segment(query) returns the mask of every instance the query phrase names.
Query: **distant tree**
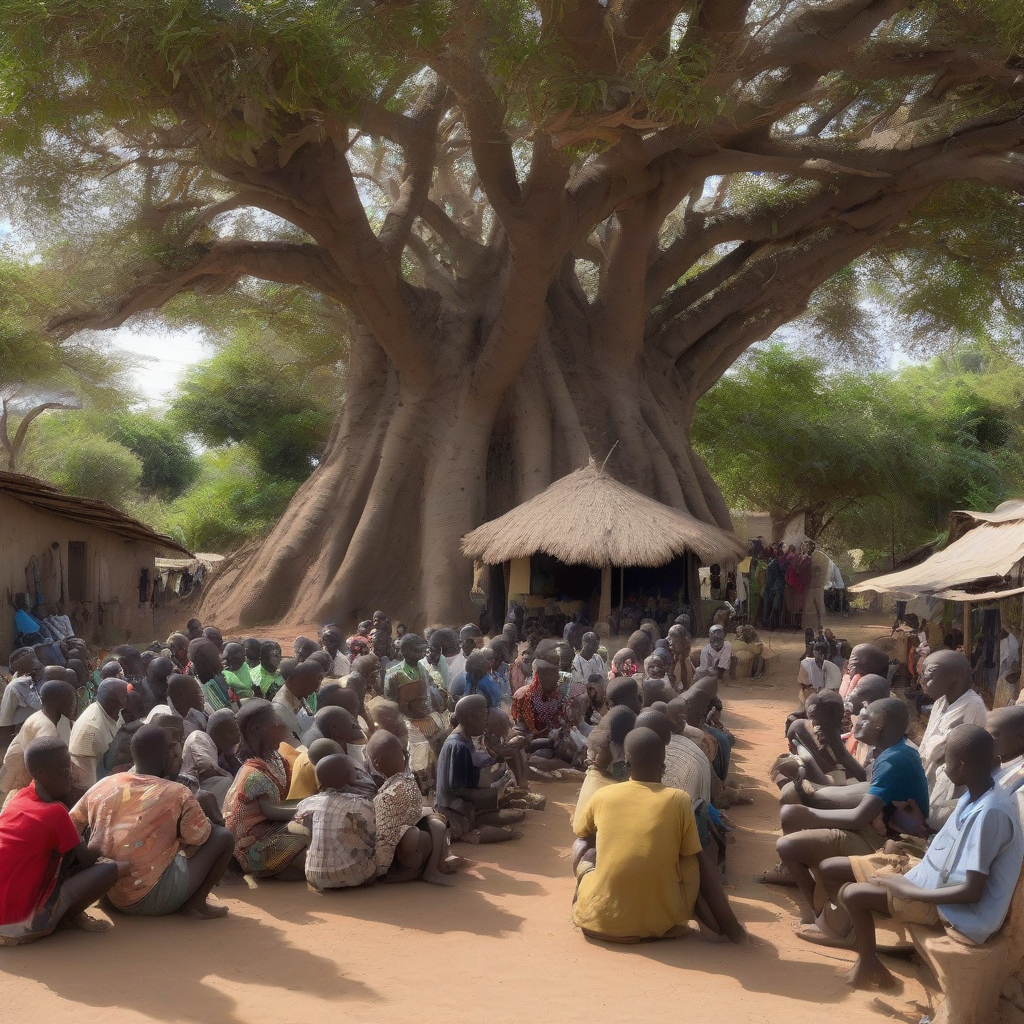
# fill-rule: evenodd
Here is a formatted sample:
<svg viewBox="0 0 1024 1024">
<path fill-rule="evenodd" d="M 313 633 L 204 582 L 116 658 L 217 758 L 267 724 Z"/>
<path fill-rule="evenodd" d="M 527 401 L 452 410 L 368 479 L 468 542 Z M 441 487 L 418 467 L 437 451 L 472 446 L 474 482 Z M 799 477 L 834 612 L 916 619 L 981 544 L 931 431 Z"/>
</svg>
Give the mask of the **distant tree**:
<svg viewBox="0 0 1024 1024">
<path fill-rule="evenodd" d="M 42 478 L 70 494 L 103 500 L 117 507 L 126 507 L 136 498 L 143 471 L 142 460 L 121 444 L 92 429 L 85 420 L 65 414 L 41 418 L 25 450 L 25 469 L 31 474 Z"/>
<path fill-rule="evenodd" d="M 241 445 L 205 453 L 200 457 L 201 475 L 195 485 L 174 501 L 161 507 L 155 516 L 143 506 L 138 510 L 159 529 L 170 534 L 194 551 L 230 552 L 248 540 L 266 533 L 286 507 L 299 484 L 263 473 L 249 449 Z"/>
<path fill-rule="evenodd" d="M 885 432 L 888 425 L 877 420 L 871 384 L 852 374 L 830 379 L 817 359 L 793 353 L 778 345 L 755 351 L 698 402 L 693 423 L 693 442 L 734 507 L 767 511 L 772 518 L 773 539 L 781 540 L 783 528 L 793 517 L 804 514 L 807 535 L 815 537 L 828 528 L 837 514 L 866 498 L 889 491 L 899 483 L 903 458 Z"/>
<path fill-rule="evenodd" d="M 42 319 L 48 302 L 43 272 L 0 252 L 0 468 L 19 472 L 31 426 L 45 413 L 52 410 L 80 409 L 87 405 L 119 404 L 123 401 L 122 385 L 127 365 L 124 358 L 105 353 L 99 345 L 85 340 L 80 336 L 72 340 L 56 339 L 42 330 Z"/>
<path fill-rule="evenodd" d="M 315 467 L 329 436 L 341 391 L 341 378 L 332 367 L 306 357 L 288 361 L 285 352 L 272 353 L 255 341 L 235 337 L 217 354 L 189 369 L 178 386 L 168 417 L 176 426 L 210 447 L 244 443 L 254 454 L 261 470 L 269 476 L 300 482 L 306 479 Z"/>
<path fill-rule="evenodd" d="M 949 511 L 959 507 L 987 510 L 1011 494 L 1024 494 L 1024 368 L 992 345 L 980 345 L 893 373 L 827 370 L 819 359 L 776 345 L 753 351 L 699 401 L 693 424 L 694 442 L 734 507 L 769 511 L 776 538 L 793 515 L 804 514 L 806 534 L 817 539 L 828 531 L 845 545 L 896 554 L 944 531 Z"/>
<path fill-rule="evenodd" d="M 106 426 L 107 436 L 135 454 L 142 462 L 142 473 L 139 485 L 143 491 L 169 499 L 177 497 L 189 488 L 199 477 L 200 467 L 198 460 L 177 426 L 145 412 L 128 412 L 115 415 Z"/>
</svg>

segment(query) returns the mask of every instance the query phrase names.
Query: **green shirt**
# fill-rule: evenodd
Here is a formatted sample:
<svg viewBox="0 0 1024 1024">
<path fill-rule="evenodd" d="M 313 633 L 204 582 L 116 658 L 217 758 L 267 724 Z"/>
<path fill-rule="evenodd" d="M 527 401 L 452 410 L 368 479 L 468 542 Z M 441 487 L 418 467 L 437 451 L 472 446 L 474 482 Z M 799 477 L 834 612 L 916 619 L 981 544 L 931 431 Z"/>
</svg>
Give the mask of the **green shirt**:
<svg viewBox="0 0 1024 1024">
<path fill-rule="evenodd" d="M 253 680 L 248 666 L 244 661 L 239 670 L 235 673 L 225 668 L 223 672 L 224 679 L 239 698 L 249 698 L 253 696 Z"/>
<path fill-rule="evenodd" d="M 250 675 L 252 686 L 259 686 L 262 691 L 264 699 L 271 700 L 276 693 L 284 684 L 284 678 L 278 670 L 271 676 L 261 664 L 251 671 Z"/>
</svg>

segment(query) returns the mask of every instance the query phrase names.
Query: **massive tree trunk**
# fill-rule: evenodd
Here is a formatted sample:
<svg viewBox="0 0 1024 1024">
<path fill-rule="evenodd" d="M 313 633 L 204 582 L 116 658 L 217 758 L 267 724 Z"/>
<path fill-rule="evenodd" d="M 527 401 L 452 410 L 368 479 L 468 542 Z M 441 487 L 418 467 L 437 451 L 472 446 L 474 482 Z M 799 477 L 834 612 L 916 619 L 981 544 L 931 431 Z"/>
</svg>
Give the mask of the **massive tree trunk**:
<svg viewBox="0 0 1024 1024">
<path fill-rule="evenodd" d="M 410 623 L 462 622 L 479 614 L 470 601 L 472 565 L 459 551 L 463 534 L 541 491 L 555 479 L 586 464 L 588 457 L 606 458 L 613 475 L 662 501 L 724 526 L 730 524 L 721 494 L 687 443 L 687 427 L 694 399 L 677 368 L 643 361 L 621 374 L 600 371 L 589 352 L 594 319 L 560 281 L 548 288 L 538 342 L 510 385 L 484 403 L 469 387 L 471 362 L 462 355 L 433 368 L 414 390 L 407 388 L 367 331 L 354 338 L 347 398 L 318 469 L 301 488 L 268 540 L 213 582 L 204 601 L 203 613 L 246 626 L 282 620 L 354 622 L 381 606 Z M 462 312 L 452 319 L 465 324 L 473 318 Z"/>
<path fill-rule="evenodd" d="M 309 289 L 344 306 L 354 321 L 346 402 L 321 462 L 267 540 L 218 573 L 206 595 L 203 612 L 225 625 L 357 619 L 379 605 L 415 625 L 469 618 L 471 569 L 458 548 L 463 533 L 533 495 L 593 455 L 634 487 L 706 521 L 729 525 L 723 497 L 689 443 L 694 404 L 750 346 L 802 312 L 817 285 L 877 244 L 913 244 L 901 226 L 919 203 L 949 181 L 971 179 L 1020 190 L 1024 185 L 1019 68 L 996 47 L 948 46 L 949 23 L 902 0 L 858 0 L 776 5 L 770 13 L 744 0 L 610 4 L 589 1 L 520 11 L 457 2 L 447 24 L 409 28 L 409 8 L 377 5 L 387 78 L 310 91 L 297 85 L 278 103 L 272 83 L 304 83 L 317 58 L 302 62 L 289 46 L 265 54 L 255 98 L 215 91 L 239 70 L 227 22 L 200 49 L 209 68 L 164 67 L 162 36 L 152 83 L 144 92 L 153 114 L 119 126 L 110 165 L 152 167 L 140 221 L 162 225 L 148 252 L 172 254 L 105 309 L 57 317 L 53 332 L 112 327 L 185 291 L 225 291 L 246 276 Z M 222 217 L 240 209 L 260 210 L 259 225 L 286 223 L 255 238 Z M 544 42 L 513 60 L 504 42 L 536 37 Z M 101 140 L 93 134 L 82 151 L 90 167 Z"/>
</svg>

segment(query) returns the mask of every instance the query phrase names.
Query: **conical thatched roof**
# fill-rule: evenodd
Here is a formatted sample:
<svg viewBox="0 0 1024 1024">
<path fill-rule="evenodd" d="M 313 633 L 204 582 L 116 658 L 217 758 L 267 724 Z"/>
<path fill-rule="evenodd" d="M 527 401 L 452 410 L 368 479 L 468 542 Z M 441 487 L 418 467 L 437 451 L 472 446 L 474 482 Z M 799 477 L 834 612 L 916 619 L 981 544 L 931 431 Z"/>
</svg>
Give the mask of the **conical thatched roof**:
<svg viewBox="0 0 1024 1024">
<path fill-rule="evenodd" d="M 464 555 L 494 565 L 543 551 L 568 564 L 658 567 L 689 550 L 698 554 L 706 563 L 731 561 L 745 555 L 745 547 L 736 535 L 653 500 L 612 477 L 592 463 L 552 483 L 545 491 L 466 535 L 461 542 Z"/>
</svg>

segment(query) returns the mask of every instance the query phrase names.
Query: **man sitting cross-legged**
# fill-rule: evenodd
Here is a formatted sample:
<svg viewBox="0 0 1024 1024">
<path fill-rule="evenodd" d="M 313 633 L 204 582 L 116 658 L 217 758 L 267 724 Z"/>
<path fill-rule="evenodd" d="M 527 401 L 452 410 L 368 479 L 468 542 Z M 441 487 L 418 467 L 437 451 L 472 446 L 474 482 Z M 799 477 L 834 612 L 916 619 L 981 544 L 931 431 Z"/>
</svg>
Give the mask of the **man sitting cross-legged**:
<svg viewBox="0 0 1024 1024">
<path fill-rule="evenodd" d="M 573 919 L 588 937 L 628 943 L 684 935 L 701 896 L 700 917 L 706 926 L 738 943 L 746 940 L 746 932 L 736 919 L 722 889 L 720 875 L 704 853 L 687 793 L 660 784 L 665 762 L 665 744 L 656 732 L 646 728 L 636 728 L 625 737 L 625 754 L 630 773 L 629 781 L 607 786 L 594 793 L 574 829 L 581 839 L 595 839 L 596 867 L 586 871 L 581 862 Z"/>
<path fill-rule="evenodd" d="M 131 739 L 133 770 L 107 777 L 91 788 L 73 808 L 70 815 L 80 833 L 91 830 L 90 845 L 108 858 L 128 861 L 128 871 L 112 888 L 107 896 L 116 909 L 131 914 L 158 916 L 180 911 L 196 918 L 224 917 L 228 907 L 208 904 L 207 898 L 231 860 L 234 839 L 227 829 L 212 825 L 195 797 L 184 786 L 167 778 L 176 778 L 181 766 L 181 743 L 156 724 L 142 726 Z M 184 851 L 192 847 L 190 858 Z"/>
</svg>

